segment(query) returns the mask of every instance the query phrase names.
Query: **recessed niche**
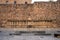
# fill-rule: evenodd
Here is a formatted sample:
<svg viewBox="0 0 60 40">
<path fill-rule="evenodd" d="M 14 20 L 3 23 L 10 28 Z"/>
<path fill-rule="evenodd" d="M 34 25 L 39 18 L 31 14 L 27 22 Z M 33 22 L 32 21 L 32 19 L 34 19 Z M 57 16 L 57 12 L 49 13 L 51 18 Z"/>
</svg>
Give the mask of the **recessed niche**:
<svg viewBox="0 0 60 40">
<path fill-rule="evenodd" d="M 16 4 L 16 1 L 14 1 L 14 4 Z"/>
<path fill-rule="evenodd" d="M 24 3 L 27 4 L 27 2 Z"/>
</svg>

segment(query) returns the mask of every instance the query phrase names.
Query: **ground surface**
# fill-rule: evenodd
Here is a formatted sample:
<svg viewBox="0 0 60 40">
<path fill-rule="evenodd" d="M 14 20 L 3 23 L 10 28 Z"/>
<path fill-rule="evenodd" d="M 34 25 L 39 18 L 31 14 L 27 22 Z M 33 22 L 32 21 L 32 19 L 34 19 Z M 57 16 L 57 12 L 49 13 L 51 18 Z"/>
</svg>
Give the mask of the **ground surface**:
<svg viewBox="0 0 60 40">
<path fill-rule="evenodd" d="M 60 38 L 56 38 L 50 35 L 46 36 L 47 35 L 37 35 L 37 36 L 32 34 L 32 33 L 20 35 L 8 35 L 11 33 L 15 33 L 11 31 L 3 31 L 1 32 L 0 33 L 0 40 L 60 40 Z"/>
</svg>

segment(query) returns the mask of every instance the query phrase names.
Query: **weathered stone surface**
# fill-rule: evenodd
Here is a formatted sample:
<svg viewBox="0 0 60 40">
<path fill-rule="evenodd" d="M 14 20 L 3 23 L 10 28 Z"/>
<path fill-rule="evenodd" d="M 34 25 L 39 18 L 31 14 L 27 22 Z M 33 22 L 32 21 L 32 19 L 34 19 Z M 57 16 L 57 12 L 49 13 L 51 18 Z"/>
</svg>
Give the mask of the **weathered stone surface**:
<svg viewBox="0 0 60 40">
<path fill-rule="evenodd" d="M 0 4 L 0 19 L 1 23 L 0 21 L 1 25 L 0 26 L 8 28 L 26 28 L 30 27 L 35 28 L 42 28 L 40 27 L 45 28 L 59 28 L 60 26 L 60 3 L 58 2 L 37 2 L 39 3 L 29 4 L 14 4 L 16 5 L 12 4 Z"/>
<path fill-rule="evenodd" d="M 0 0 L 0 4 L 16 4 L 14 3 L 19 4 L 25 4 L 27 1 L 28 5 L 29 3 L 30 5 L 32 0 Z"/>
</svg>

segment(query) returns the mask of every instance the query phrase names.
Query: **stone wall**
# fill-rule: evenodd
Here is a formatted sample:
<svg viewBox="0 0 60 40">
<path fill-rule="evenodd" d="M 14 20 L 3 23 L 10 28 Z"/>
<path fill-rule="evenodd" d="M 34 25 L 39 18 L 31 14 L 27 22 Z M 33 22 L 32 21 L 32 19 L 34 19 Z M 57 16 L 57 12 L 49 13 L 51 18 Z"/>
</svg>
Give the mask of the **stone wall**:
<svg viewBox="0 0 60 40">
<path fill-rule="evenodd" d="M 60 26 L 60 3 L 58 2 L 37 2 L 39 3 L 29 4 L 14 4 L 16 5 L 12 4 L 0 4 L 0 22 L 1 20 L 0 25 L 1 27 L 12 28 L 59 28 Z"/>
<path fill-rule="evenodd" d="M 0 4 L 16 4 L 14 3 L 19 4 L 25 4 L 25 2 L 28 2 L 26 3 L 31 4 L 31 1 L 33 0 L 0 0 Z"/>
</svg>

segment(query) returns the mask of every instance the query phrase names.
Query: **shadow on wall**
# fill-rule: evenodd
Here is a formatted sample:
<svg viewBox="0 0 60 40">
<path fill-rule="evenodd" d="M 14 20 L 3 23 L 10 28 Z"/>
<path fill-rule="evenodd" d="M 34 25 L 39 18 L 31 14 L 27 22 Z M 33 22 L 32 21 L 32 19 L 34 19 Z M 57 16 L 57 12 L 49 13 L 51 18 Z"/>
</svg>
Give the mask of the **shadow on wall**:
<svg viewBox="0 0 60 40">
<path fill-rule="evenodd" d="M 9 4 L 9 1 L 6 1 L 6 4 Z M 14 4 L 17 4 L 17 1 L 14 1 Z M 28 4 L 27 0 L 26 2 L 25 0 L 25 4 Z"/>
</svg>

